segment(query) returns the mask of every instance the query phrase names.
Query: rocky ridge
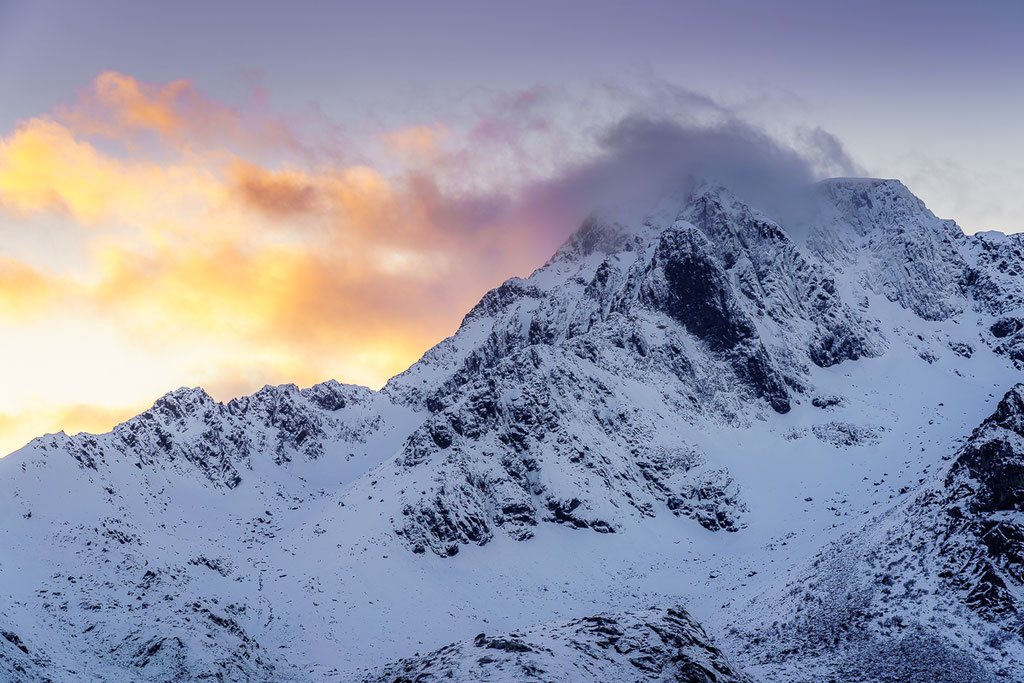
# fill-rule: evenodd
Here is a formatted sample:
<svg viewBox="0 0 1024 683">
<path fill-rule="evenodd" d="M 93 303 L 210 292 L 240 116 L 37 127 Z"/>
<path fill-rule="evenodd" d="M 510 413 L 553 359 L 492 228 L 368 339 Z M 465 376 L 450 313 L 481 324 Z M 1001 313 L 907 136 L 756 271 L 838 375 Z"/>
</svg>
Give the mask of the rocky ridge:
<svg viewBox="0 0 1024 683">
<path fill-rule="evenodd" d="M 481 633 L 471 640 L 452 644 L 428 654 L 396 662 L 365 678 L 366 683 L 402 683 L 414 681 L 565 681 L 576 680 L 685 682 L 690 683 L 749 683 L 750 679 L 737 670 L 713 643 L 701 627 L 681 608 L 654 608 L 649 610 L 584 617 L 562 624 L 534 627 L 527 630 L 494 636 Z"/>
</svg>

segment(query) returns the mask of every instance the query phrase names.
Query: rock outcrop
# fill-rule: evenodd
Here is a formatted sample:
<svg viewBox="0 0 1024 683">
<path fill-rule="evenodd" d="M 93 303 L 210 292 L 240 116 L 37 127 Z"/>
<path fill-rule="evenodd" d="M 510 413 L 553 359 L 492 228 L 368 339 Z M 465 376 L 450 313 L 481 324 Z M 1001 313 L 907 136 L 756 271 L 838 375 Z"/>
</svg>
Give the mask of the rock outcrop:
<svg viewBox="0 0 1024 683">
<path fill-rule="evenodd" d="M 602 614 L 500 635 L 479 634 L 474 639 L 452 644 L 428 654 L 399 661 L 363 677 L 365 683 L 395 683 L 439 681 L 525 681 L 566 682 L 583 680 L 602 681 L 651 681 L 689 683 L 750 683 L 751 679 L 742 674 L 714 644 L 701 627 L 681 608 L 660 608 L 616 614 Z"/>
</svg>

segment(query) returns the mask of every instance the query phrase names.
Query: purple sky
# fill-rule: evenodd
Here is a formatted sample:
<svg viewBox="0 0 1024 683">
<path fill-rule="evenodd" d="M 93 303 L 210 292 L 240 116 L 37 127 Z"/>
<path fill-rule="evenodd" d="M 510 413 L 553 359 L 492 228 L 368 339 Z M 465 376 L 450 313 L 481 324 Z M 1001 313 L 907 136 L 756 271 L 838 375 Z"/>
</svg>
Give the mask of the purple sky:
<svg viewBox="0 0 1024 683">
<path fill-rule="evenodd" d="M 150 83 L 190 78 L 210 97 L 232 100 L 253 83 L 260 82 L 277 110 L 303 112 L 314 106 L 342 127 L 379 114 L 414 120 L 426 103 L 456 103 L 479 89 L 508 90 L 599 81 L 629 82 L 639 77 L 660 79 L 710 95 L 771 130 L 796 126 L 823 127 L 840 137 L 856 160 L 871 174 L 902 177 L 940 214 L 955 218 L 968 229 L 1024 230 L 1024 203 L 1015 196 L 1024 179 L 1024 2 L 566 2 L 273 2 L 0 2 L 0 129 L 9 130 L 16 121 L 50 109 L 105 70 L 116 70 Z"/>
</svg>

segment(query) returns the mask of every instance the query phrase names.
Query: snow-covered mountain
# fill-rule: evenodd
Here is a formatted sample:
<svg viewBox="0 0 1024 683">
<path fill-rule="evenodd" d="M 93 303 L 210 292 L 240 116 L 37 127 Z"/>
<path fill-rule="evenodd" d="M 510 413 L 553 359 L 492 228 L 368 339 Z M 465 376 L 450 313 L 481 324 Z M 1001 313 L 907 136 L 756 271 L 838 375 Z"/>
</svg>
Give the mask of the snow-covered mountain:
<svg viewBox="0 0 1024 683">
<path fill-rule="evenodd" d="M 790 218 L 775 220 L 718 185 L 697 184 L 642 212 L 595 212 L 543 268 L 487 293 L 453 334 L 379 392 L 330 382 L 303 390 L 286 384 L 220 405 L 200 389 L 178 389 L 107 435 L 45 435 L 0 463 L 0 676 L 13 680 L 428 680 L 442 670 L 458 680 L 556 680 L 952 680 L 1024 679 L 1024 646 L 1017 603 L 1024 577 L 1016 486 L 1021 448 L 1020 388 L 1008 393 L 991 419 L 992 403 L 1020 380 L 1024 358 L 1024 238 L 991 233 L 967 236 L 952 222 L 938 219 L 898 181 L 836 178 L 813 187 Z"/>
</svg>

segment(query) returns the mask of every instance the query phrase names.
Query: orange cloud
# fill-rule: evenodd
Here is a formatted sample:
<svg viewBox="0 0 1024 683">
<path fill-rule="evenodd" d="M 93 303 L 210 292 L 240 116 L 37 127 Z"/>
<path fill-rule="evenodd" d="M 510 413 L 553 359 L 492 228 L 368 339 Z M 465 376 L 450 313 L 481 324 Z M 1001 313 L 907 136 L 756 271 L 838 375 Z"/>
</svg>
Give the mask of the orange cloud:
<svg viewBox="0 0 1024 683">
<path fill-rule="evenodd" d="M 431 126 L 420 125 L 398 129 L 381 134 L 380 138 L 391 151 L 401 156 L 410 156 L 415 161 L 429 161 L 435 159 L 440 151 L 440 143 L 448 134 L 448 128 L 441 124 L 435 124 Z"/>
<path fill-rule="evenodd" d="M 98 77 L 94 83 L 92 95 L 99 104 L 113 113 L 116 123 L 119 127 L 136 128 L 155 131 L 167 135 L 179 132 L 184 126 L 183 119 L 176 110 L 182 104 L 180 100 L 186 100 L 185 106 L 203 109 L 204 102 L 200 99 L 189 81 L 181 80 L 158 86 L 143 84 L 135 79 L 116 72 L 105 72 Z"/>
<path fill-rule="evenodd" d="M 318 191 L 306 174 L 298 171 L 285 171 L 271 172 L 252 164 L 240 161 L 231 168 L 232 181 L 241 201 L 257 210 L 275 217 L 287 217 L 311 212 L 318 204 Z"/>
<path fill-rule="evenodd" d="M 178 80 L 161 84 L 148 84 L 119 72 L 107 71 L 99 75 L 89 87 L 80 92 L 76 104 L 56 108 L 55 118 L 80 135 L 91 136 L 98 135 L 126 142 L 136 134 L 150 132 L 176 143 L 192 145 L 198 143 L 223 145 L 247 136 L 252 143 L 261 134 L 279 143 L 290 136 L 277 122 L 259 121 L 255 128 L 248 129 L 242 117 L 235 111 L 202 95 L 190 80 Z"/>
<path fill-rule="evenodd" d="M 269 170 L 248 162 L 237 161 L 229 168 L 227 189 L 233 201 L 276 220 L 294 219 L 306 214 L 317 213 L 332 220 L 336 229 L 349 238 L 356 233 L 365 235 L 369 230 L 379 238 L 383 233 L 393 233 L 398 210 L 403 198 L 390 181 L 372 168 L 361 166 L 323 169 L 317 172 L 308 172 L 291 168 L 283 170 Z M 408 216 L 404 222 L 408 226 L 414 217 Z"/>
<path fill-rule="evenodd" d="M 170 344 L 208 344 L 212 354 L 224 353 L 227 359 L 244 349 L 256 348 L 291 372 L 304 367 L 303 375 L 318 381 L 345 369 L 344 379 L 377 386 L 409 365 L 423 350 L 450 332 L 458 317 L 438 314 L 434 299 L 439 293 L 433 273 L 424 282 L 422 266 L 396 272 L 384 254 L 368 259 L 364 246 L 353 245 L 354 254 L 324 243 L 318 251 L 293 244 L 270 244 L 254 247 L 227 243 L 215 246 L 174 247 L 146 256 L 114 247 L 104 257 L 103 276 L 89 295 L 91 304 L 138 337 Z M 470 289 L 459 295 L 467 306 L 478 293 Z M 459 277 L 453 278 L 453 290 L 466 285 Z"/>
<path fill-rule="evenodd" d="M 209 170 L 200 165 L 183 163 L 163 165 L 144 160 L 122 160 L 101 152 L 90 143 L 76 138 L 70 129 L 48 117 L 38 117 L 22 123 L 12 134 L 0 140 L 0 205 L 12 212 L 29 214 L 47 211 L 63 211 L 81 223 L 92 224 L 105 220 L 135 223 L 152 221 L 154 217 L 179 211 L 191 202 L 206 206 L 217 201 L 218 186 Z"/>
</svg>

